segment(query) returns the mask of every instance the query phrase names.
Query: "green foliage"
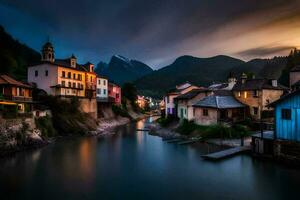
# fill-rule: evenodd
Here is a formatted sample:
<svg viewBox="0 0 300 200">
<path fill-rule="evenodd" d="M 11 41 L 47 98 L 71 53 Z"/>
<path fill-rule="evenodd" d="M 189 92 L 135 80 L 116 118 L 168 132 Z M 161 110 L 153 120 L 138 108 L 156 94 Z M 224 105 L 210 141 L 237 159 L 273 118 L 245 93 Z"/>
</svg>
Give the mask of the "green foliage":
<svg viewBox="0 0 300 200">
<path fill-rule="evenodd" d="M 160 124 L 162 127 L 166 127 L 168 126 L 173 122 L 179 121 L 178 120 L 177 118 L 172 116 L 169 116 L 165 118 L 163 117 L 162 117 L 156 120 L 156 122 Z"/>
<path fill-rule="evenodd" d="M 124 117 L 131 118 L 131 117 L 128 113 L 128 112 L 123 106 L 113 105 L 112 106 L 112 110 L 116 115 Z"/>
<path fill-rule="evenodd" d="M 51 117 L 47 116 L 43 117 L 42 117 L 35 119 L 35 122 L 37 126 L 37 128 L 41 130 L 42 134 L 42 136 L 47 138 L 49 137 L 53 137 L 57 135 L 56 131 L 53 125 Z"/>
<path fill-rule="evenodd" d="M 289 86 L 289 71 L 295 66 L 300 64 L 300 51 L 295 48 L 295 49 L 291 51 L 287 59 L 287 63 L 285 68 L 282 71 L 282 73 L 279 79 L 279 82 L 284 85 Z"/>
<path fill-rule="evenodd" d="M 211 125 L 209 126 L 204 126 L 198 125 L 191 121 L 184 120 L 181 124 L 181 125 L 175 130 L 181 134 L 185 135 L 189 135 L 192 133 L 196 134 L 204 139 L 215 138 L 239 138 L 244 137 L 249 135 L 249 132 L 246 126 L 240 125 L 227 126 L 222 124 Z"/>
<path fill-rule="evenodd" d="M 87 114 L 81 112 L 79 108 L 79 101 L 77 98 L 73 98 L 70 100 L 64 100 L 58 97 L 50 96 L 45 96 L 43 100 L 45 103 L 50 109 L 53 115 L 52 120 L 54 128 L 56 129 L 58 134 L 63 135 L 72 134 L 76 135 L 80 134 L 80 135 L 84 134 L 89 131 L 95 130 L 98 123 Z"/>
<path fill-rule="evenodd" d="M 127 104 L 126 100 L 128 100 L 130 103 L 133 109 L 136 111 L 138 110 L 138 107 L 136 103 L 137 97 L 137 90 L 134 84 L 132 83 L 124 83 L 123 87 L 122 88 L 122 104 L 127 110 Z"/>
<path fill-rule="evenodd" d="M 27 68 L 29 64 L 40 61 L 40 54 L 37 52 L 16 40 L 12 38 L 9 34 L 5 32 L 4 28 L 0 25 L 0 62 L 1 64 L 0 73 L 5 74 L 7 74 L 17 79 L 24 80 L 26 79 L 27 75 Z"/>
</svg>

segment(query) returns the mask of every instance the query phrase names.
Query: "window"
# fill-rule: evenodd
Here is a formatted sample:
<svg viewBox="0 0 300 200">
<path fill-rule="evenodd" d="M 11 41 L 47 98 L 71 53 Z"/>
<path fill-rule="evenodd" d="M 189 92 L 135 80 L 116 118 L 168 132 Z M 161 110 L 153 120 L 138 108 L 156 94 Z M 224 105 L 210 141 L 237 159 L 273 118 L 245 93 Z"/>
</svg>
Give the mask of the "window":
<svg viewBox="0 0 300 200">
<path fill-rule="evenodd" d="M 90 78 L 90 82 L 93 82 L 92 75 Z"/>
<path fill-rule="evenodd" d="M 203 116 L 208 116 L 209 112 L 208 114 L 208 109 L 203 109 Z"/>
<path fill-rule="evenodd" d="M 74 73 L 73 75 L 73 79 L 76 79 L 76 74 Z"/>
<path fill-rule="evenodd" d="M 119 93 L 117 93 L 116 96 L 116 98 L 119 98 Z"/>
<path fill-rule="evenodd" d="M 71 78 L 71 72 L 68 72 L 68 78 Z"/>
<path fill-rule="evenodd" d="M 65 71 L 62 71 L 62 77 L 65 78 Z"/>
<path fill-rule="evenodd" d="M 254 115 L 258 115 L 258 108 L 257 107 L 253 107 L 253 113 Z"/>
<path fill-rule="evenodd" d="M 35 77 L 39 76 L 38 75 L 38 71 L 36 69 L 35 71 Z"/>
<path fill-rule="evenodd" d="M 258 90 L 254 90 L 253 93 L 253 97 L 258 97 L 259 95 L 259 91 Z"/>
<path fill-rule="evenodd" d="M 247 98 L 248 96 L 248 95 L 247 91 L 244 91 L 244 98 Z"/>
<path fill-rule="evenodd" d="M 77 83 L 77 87 L 80 88 L 81 88 L 81 84 L 79 83 Z"/>
<path fill-rule="evenodd" d="M 287 120 L 291 120 L 291 109 L 281 109 L 281 118 Z"/>
<path fill-rule="evenodd" d="M 45 76 L 48 76 L 48 70 L 45 70 Z"/>
<path fill-rule="evenodd" d="M 106 89 L 103 89 L 103 94 L 106 95 Z"/>
<path fill-rule="evenodd" d="M 65 81 L 62 81 L 61 84 L 63 86 L 65 86 Z"/>
<path fill-rule="evenodd" d="M 99 78 L 98 83 L 100 86 L 101 84 L 101 80 Z"/>
<path fill-rule="evenodd" d="M 73 84 L 73 88 L 76 88 L 76 83 L 74 82 Z"/>
<path fill-rule="evenodd" d="M 71 82 L 68 82 L 68 87 L 71 87 Z"/>
<path fill-rule="evenodd" d="M 238 92 L 238 97 L 241 97 L 241 92 Z"/>
<path fill-rule="evenodd" d="M 106 80 L 103 80 L 103 85 L 106 85 Z"/>
<path fill-rule="evenodd" d="M 101 89 L 97 89 L 97 94 L 101 94 Z"/>
</svg>

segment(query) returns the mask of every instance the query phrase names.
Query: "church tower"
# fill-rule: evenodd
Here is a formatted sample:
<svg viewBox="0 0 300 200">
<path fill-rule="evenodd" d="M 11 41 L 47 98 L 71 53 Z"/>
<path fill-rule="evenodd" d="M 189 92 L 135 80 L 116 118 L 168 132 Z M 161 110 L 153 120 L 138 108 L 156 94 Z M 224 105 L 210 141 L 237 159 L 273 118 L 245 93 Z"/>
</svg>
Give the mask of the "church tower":
<svg viewBox="0 0 300 200">
<path fill-rule="evenodd" d="M 49 41 L 47 42 L 43 45 L 42 52 L 42 61 L 54 62 L 55 59 L 54 54 L 54 49 L 51 43 Z"/>
</svg>

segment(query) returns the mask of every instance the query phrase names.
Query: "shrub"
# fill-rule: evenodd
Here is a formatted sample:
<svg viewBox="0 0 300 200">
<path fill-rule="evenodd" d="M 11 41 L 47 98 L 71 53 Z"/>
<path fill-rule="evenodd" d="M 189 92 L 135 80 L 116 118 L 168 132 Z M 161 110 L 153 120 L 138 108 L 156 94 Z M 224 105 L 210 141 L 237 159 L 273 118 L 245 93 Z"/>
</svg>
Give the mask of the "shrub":
<svg viewBox="0 0 300 200">
<path fill-rule="evenodd" d="M 112 106 L 112 110 L 115 114 L 120 116 L 130 118 L 131 120 L 131 116 L 127 113 L 129 112 L 121 106 L 113 105 Z"/>
<path fill-rule="evenodd" d="M 177 121 L 178 119 L 176 117 L 172 116 L 169 116 L 165 118 L 162 117 L 156 120 L 162 127 L 166 127 L 172 123 L 173 122 Z"/>
<path fill-rule="evenodd" d="M 52 119 L 48 116 L 44 116 L 46 117 L 43 117 L 35 119 L 36 124 L 37 128 L 41 130 L 43 138 L 44 137 L 52 137 L 56 135 L 57 134 L 56 131 L 53 126 Z"/>
</svg>

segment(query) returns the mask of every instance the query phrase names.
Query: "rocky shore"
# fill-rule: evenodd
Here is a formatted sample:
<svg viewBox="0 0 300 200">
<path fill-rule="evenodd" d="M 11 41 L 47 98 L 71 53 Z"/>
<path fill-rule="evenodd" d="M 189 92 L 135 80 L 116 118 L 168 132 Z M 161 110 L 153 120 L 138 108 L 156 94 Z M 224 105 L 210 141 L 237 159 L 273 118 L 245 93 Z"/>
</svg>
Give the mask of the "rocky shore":
<svg viewBox="0 0 300 200">
<path fill-rule="evenodd" d="M 185 138 L 185 136 L 183 136 L 173 130 L 176 128 L 171 126 L 172 127 L 165 128 L 161 127 L 157 122 L 153 122 L 153 123 L 147 126 L 146 128 L 148 128 L 150 130 L 149 133 L 151 135 L 162 137 L 164 139 L 170 139 Z"/>
</svg>

